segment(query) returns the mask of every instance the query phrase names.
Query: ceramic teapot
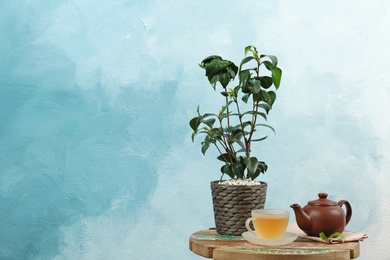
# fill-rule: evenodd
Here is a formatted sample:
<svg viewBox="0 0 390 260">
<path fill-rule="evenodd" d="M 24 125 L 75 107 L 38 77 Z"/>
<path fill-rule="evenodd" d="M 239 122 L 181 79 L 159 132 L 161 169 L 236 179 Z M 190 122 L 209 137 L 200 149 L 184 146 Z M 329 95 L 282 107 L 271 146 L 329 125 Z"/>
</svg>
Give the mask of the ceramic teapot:
<svg viewBox="0 0 390 260">
<path fill-rule="evenodd" d="M 318 193 L 319 199 L 311 201 L 309 201 L 307 205 L 302 208 L 299 204 L 293 204 L 290 206 L 294 211 L 296 217 L 296 221 L 300 229 L 310 236 L 319 236 L 320 233 L 323 232 L 328 236 L 336 232 L 342 233 L 350 220 L 352 215 L 352 209 L 350 204 L 347 200 L 342 200 L 338 202 L 332 201 L 327 199 L 328 193 Z M 346 214 L 341 206 L 345 204 Z"/>
</svg>

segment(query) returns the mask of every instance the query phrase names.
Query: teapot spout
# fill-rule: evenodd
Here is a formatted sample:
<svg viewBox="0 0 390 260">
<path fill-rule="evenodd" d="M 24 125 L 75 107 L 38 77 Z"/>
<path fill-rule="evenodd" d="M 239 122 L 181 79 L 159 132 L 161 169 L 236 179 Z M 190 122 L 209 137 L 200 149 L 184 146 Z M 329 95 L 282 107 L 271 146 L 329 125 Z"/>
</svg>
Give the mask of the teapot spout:
<svg viewBox="0 0 390 260">
<path fill-rule="evenodd" d="M 298 227 L 306 233 L 309 232 L 312 228 L 312 220 L 311 216 L 308 215 L 299 204 L 293 204 L 289 206 L 294 210 L 294 211 L 296 218 L 296 220 Z"/>
</svg>

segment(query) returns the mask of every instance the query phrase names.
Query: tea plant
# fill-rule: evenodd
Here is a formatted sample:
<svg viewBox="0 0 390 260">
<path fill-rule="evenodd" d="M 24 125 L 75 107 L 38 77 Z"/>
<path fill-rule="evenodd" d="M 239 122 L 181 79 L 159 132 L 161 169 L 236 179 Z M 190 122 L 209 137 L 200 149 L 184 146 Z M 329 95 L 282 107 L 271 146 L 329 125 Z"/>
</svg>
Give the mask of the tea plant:
<svg viewBox="0 0 390 260">
<path fill-rule="evenodd" d="M 210 84 L 216 91 L 217 85 L 222 87 L 221 93 L 224 103 L 218 113 L 201 113 L 199 104 L 197 110 L 197 116 L 191 119 L 189 123 L 193 131 L 192 136 L 193 143 L 196 135 L 201 133 L 205 136 L 201 144 L 201 151 L 204 155 L 210 146 L 215 146 L 219 153 L 218 159 L 225 164 L 221 167 L 222 177 L 226 174 L 233 179 L 256 179 L 260 173 L 265 173 L 268 167 L 266 163 L 251 155 L 252 142 L 259 142 L 265 140 L 267 136 L 256 136 L 259 134 L 258 127 L 265 127 L 275 132 L 273 127 L 267 124 L 259 122 L 260 119 L 265 121 L 276 99 L 276 91 L 280 86 L 282 71 L 277 65 L 278 61 L 276 56 L 259 54 L 255 46 L 246 46 L 245 55 L 238 68 L 234 63 L 219 56 L 210 56 L 206 58 L 199 64 L 204 70 Z M 236 75 L 239 83 L 235 83 Z M 268 74 L 262 74 L 264 69 Z M 232 88 L 227 87 L 234 84 Z"/>
</svg>

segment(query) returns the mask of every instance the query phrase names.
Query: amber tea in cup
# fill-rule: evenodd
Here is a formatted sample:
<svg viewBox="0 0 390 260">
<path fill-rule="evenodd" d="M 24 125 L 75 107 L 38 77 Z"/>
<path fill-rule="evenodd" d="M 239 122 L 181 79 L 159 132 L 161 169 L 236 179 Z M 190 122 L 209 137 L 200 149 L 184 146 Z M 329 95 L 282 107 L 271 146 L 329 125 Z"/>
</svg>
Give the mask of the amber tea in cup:
<svg viewBox="0 0 390 260">
<path fill-rule="evenodd" d="M 256 210 L 252 210 L 251 214 L 251 218 L 247 219 L 245 224 L 247 229 L 255 235 L 262 238 L 273 239 L 277 239 L 282 237 L 286 230 L 288 224 L 289 218 L 289 213 L 287 210 L 273 209 L 260 209 Z M 253 231 L 249 225 L 251 220 L 255 229 Z"/>
</svg>

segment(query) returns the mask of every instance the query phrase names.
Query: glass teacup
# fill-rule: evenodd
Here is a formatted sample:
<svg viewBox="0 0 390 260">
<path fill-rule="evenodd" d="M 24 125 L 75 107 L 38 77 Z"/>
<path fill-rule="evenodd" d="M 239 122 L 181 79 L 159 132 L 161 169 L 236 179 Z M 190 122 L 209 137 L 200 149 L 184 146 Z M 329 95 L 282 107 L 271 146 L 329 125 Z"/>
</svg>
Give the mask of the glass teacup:
<svg viewBox="0 0 390 260">
<path fill-rule="evenodd" d="M 275 209 L 260 209 L 256 210 L 252 210 L 251 215 L 252 217 L 247 219 L 245 224 L 247 229 L 253 234 L 260 238 L 273 239 L 278 239 L 282 237 L 286 230 L 288 225 L 289 217 L 289 213 L 287 210 Z M 255 229 L 256 230 L 252 230 L 250 226 L 249 227 L 251 220 Z"/>
</svg>

